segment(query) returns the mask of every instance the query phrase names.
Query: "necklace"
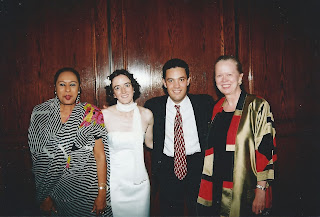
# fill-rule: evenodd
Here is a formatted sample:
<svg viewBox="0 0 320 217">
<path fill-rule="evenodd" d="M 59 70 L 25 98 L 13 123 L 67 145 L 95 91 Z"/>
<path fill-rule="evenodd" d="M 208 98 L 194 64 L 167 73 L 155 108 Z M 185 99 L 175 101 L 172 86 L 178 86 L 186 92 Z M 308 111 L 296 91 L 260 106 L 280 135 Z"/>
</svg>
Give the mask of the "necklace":
<svg viewBox="0 0 320 217">
<path fill-rule="evenodd" d="M 116 108 L 118 111 L 125 112 L 129 112 L 133 110 L 133 109 L 137 107 L 137 103 L 125 104 L 123 104 L 118 101 L 117 100 Z"/>
</svg>

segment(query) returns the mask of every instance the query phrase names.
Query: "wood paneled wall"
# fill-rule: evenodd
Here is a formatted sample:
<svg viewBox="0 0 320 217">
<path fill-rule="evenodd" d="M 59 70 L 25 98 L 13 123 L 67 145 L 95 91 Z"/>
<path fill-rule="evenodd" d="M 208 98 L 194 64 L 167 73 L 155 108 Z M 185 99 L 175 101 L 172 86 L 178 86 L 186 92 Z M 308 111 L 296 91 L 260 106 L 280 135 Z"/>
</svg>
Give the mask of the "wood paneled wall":
<svg viewBox="0 0 320 217">
<path fill-rule="evenodd" d="M 244 83 L 248 92 L 255 93 L 267 99 L 270 103 L 275 117 L 277 132 L 278 163 L 277 180 L 274 185 L 274 215 L 319 215 L 314 201 L 319 201 L 319 196 L 314 200 L 317 191 L 317 174 L 318 168 L 312 160 L 318 158 L 319 148 L 314 139 L 320 129 L 316 124 L 319 106 L 320 38 L 318 9 L 320 5 L 317 0 L 312 0 L 303 3 L 284 0 L 202 0 L 73 0 L 4 0 L 0 2 L 1 27 L 0 41 L 1 51 L 0 120 L 2 124 L 0 131 L 0 215 L 31 215 L 35 213 L 34 190 L 30 156 L 27 141 L 27 132 L 31 111 L 34 106 L 54 96 L 53 74 L 60 68 L 68 66 L 76 68 L 80 72 L 82 81 L 82 101 L 88 101 L 101 107 L 106 104 L 105 97 L 105 80 L 112 71 L 119 68 L 128 69 L 137 79 L 142 87 L 142 96 L 137 100 L 141 106 L 149 98 L 163 94 L 161 79 L 161 67 L 168 59 L 176 57 L 183 59 L 189 64 L 191 76 L 191 93 L 207 93 L 218 99 L 213 81 L 213 64 L 216 58 L 222 54 L 238 55 L 243 64 L 245 79 Z M 146 164 L 150 169 L 150 153 L 146 151 Z"/>
</svg>

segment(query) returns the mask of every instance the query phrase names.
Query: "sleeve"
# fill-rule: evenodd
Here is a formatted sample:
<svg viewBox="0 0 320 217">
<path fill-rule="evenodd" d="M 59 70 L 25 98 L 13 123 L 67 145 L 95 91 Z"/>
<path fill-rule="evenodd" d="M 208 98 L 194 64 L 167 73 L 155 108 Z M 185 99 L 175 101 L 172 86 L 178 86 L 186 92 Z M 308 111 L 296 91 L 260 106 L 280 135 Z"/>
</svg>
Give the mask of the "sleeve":
<svg viewBox="0 0 320 217">
<path fill-rule="evenodd" d="M 104 120 L 102 112 L 100 111 L 99 113 L 100 121 L 98 128 L 98 130 L 95 135 L 95 138 L 96 140 L 102 138 L 102 141 L 105 147 L 107 146 L 107 133 L 108 135 L 104 122 Z"/>
<path fill-rule="evenodd" d="M 212 97 L 208 95 L 207 107 L 208 109 L 208 120 L 211 121 L 212 116 L 213 108 L 215 104 L 215 103 Z"/>
<path fill-rule="evenodd" d="M 32 159 L 34 162 L 35 158 L 34 154 L 35 152 L 35 146 L 34 148 L 37 139 L 35 138 L 37 134 L 36 131 L 37 131 L 36 129 L 36 125 L 34 119 L 34 111 L 35 113 L 34 109 L 33 109 L 30 119 L 30 124 L 28 130 L 28 143 L 31 154 Z"/>
<path fill-rule="evenodd" d="M 101 138 L 104 145 L 104 149 L 108 166 L 109 164 L 109 148 L 108 144 L 107 131 L 105 125 L 103 114 L 101 110 L 97 109 L 95 109 L 92 119 L 92 124 L 94 129 L 92 133 L 95 139 L 97 140 Z M 109 172 L 109 169 L 108 170 Z"/>
<path fill-rule="evenodd" d="M 42 111 L 38 109 L 38 106 L 35 106 L 31 114 L 29 127 L 28 130 L 28 144 L 33 162 L 33 163 L 36 161 L 37 157 L 36 157 L 38 154 L 43 152 L 43 148 L 45 145 L 48 139 L 48 130 L 46 127 L 47 120 L 49 111 Z"/>
<path fill-rule="evenodd" d="M 274 179 L 274 163 L 277 159 L 276 152 L 276 144 L 275 137 L 276 133 L 274 125 L 274 120 L 273 115 L 271 111 L 270 106 L 267 101 L 263 100 L 261 104 L 258 106 L 258 110 L 256 115 L 255 128 L 255 149 L 256 163 L 257 177 L 257 181 L 270 181 Z"/>
<path fill-rule="evenodd" d="M 152 111 L 153 111 L 152 103 L 150 101 L 152 100 L 147 100 L 144 105 L 144 107 Z"/>
<path fill-rule="evenodd" d="M 38 202 L 42 202 L 46 198 L 51 195 L 55 184 L 59 177 L 57 176 L 55 172 L 51 172 L 48 168 L 52 165 L 49 165 L 50 160 L 48 156 L 48 153 L 43 151 L 43 147 L 45 146 L 46 142 L 47 134 L 47 130 L 43 124 L 47 119 L 45 118 L 48 112 L 49 111 L 41 111 L 35 107 L 31 115 L 29 128 L 28 131 L 28 144 L 29 146 L 33 164 L 32 169 L 34 176 L 35 183 L 36 189 L 36 195 Z M 52 163 L 58 163 L 57 161 Z"/>
<path fill-rule="evenodd" d="M 95 132 L 94 136 L 96 140 L 102 138 L 107 134 L 106 129 L 104 125 L 104 120 L 102 112 L 99 110 L 94 112 L 98 113 L 97 114 L 96 120 L 95 123 L 97 125 L 96 129 L 97 128 L 96 132 Z"/>
<path fill-rule="evenodd" d="M 94 137 L 95 140 L 97 140 L 101 138 L 106 134 L 106 130 L 104 124 L 104 119 L 101 110 L 94 106 L 90 104 L 87 104 L 84 106 L 85 112 L 81 125 L 80 123 L 80 128 L 83 127 L 89 127 L 87 133 Z"/>
</svg>

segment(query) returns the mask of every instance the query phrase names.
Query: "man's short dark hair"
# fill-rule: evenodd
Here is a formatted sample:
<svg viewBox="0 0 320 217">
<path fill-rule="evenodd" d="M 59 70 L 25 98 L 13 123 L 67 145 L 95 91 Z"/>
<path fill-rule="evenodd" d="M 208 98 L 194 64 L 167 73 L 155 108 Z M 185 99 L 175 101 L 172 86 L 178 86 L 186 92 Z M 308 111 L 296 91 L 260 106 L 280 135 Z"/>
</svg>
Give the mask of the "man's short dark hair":
<svg viewBox="0 0 320 217">
<path fill-rule="evenodd" d="M 184 61 L 180 59 L 176 58 L 172 59 L 171 59 L 167 61 L 164 65 L 162 69 L 163 73 L 163 79 L 165 79 L 166 75 L 166 71 L 169 69 L 179 67 L 184 68 L 188 79 L 189 77 L 189 68 L 188 64 Z"/>
</svg>

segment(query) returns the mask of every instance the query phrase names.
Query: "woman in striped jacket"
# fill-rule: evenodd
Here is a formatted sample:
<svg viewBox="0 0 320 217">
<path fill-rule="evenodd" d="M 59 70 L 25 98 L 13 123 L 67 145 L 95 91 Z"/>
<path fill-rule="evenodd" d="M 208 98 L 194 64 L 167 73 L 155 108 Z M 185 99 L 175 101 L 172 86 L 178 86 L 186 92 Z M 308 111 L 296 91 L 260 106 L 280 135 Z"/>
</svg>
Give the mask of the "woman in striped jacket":
<svg viewBox="0 0 320 217">
<path fill-rule="evenodd" d="M 31 153 L 33 162 L 33 171 L 36 185 L 37 197 L 40 208 L 45 214 L 49 214 L 62 216 L 66 215 L 79 216 L 86 216 L 100 214 L 107 211 L 106 206 L 106 202 L 108 193 L 106 176 L 107 178 L 106 157 L 105 152 L 107 152 L 106 141 L 106 131 L 104 125 L 103 115 L 99 109 L 88 103 L 83 103 L 79 102 L 80 92 L 80 76 L 78 72 L 72 68 L 63 68 L 58 70 L 54 77 L 55 91 L 56 97 L 34 107 L 31 117 L 28 138 Z"/>
</svg>

